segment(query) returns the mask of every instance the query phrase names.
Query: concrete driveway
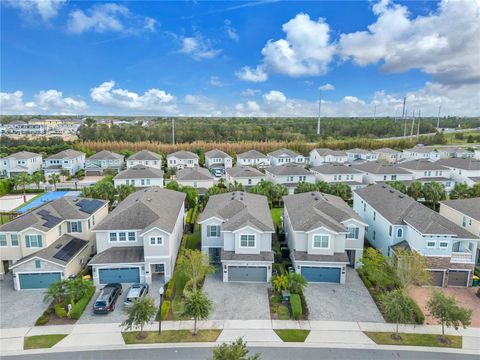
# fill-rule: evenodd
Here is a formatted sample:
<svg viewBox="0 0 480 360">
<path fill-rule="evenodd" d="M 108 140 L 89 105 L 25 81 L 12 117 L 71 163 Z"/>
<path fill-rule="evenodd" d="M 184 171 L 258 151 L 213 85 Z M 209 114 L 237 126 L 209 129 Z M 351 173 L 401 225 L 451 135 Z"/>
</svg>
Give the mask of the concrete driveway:
<svg viewBox="0 0 480 360">
<path fill-rule="evenodd" d="M 4 279 L 0 281 L 0 329 L 10 328 L 29 327 L 34 325 L 35 322 L 47 308 L 47 304 L 43 303 L 44 290 L 32 290 L 14 291 L 13 286 L 12 273 L 7 273 Z"/>
<path fill-rule="evenodd" d="M 221 278 L 222 274 L 218 272 L 208 276 L 205 280 L 203 288 L 206 293 L 213 303 L 213 310 L 209 318 L 212 320 L 270 320 L 270 313 L 266 283 L 259 283 L 223 282 Z"/>
<path fill-rule="evenodd" d="M 87 306 L 82 316 L 77 323 L 80 324 L 112 323 L 119 323 L 123 322 L 126 318 L 124 311 L 124 306 L 123 304 L 129 288 L 131 284 L 122 284 L 123 288 L 122 294 L 121 294 L 116 303 L 115 310 L 106 314 L 94 314 L 92 308 L 93 310 L 93 305 L 98 296 L 100 290 L 103 286 L 98 287 L 96 292 Z M 159 305 L 159 289 L 162 284 L 158 281 L 154 281 L 150 286 L 148 296 L 153 297 L 157 306 Z"/>
<path fill-rule="evenodd" d="M 346 284 L 321 284 L 309 283 L 304 292 L 309 310 L 309 320 L 342 321 L 377 322 L 385 322 L 375 303 L 355 270 L 347 267 Z"/>
</svg>

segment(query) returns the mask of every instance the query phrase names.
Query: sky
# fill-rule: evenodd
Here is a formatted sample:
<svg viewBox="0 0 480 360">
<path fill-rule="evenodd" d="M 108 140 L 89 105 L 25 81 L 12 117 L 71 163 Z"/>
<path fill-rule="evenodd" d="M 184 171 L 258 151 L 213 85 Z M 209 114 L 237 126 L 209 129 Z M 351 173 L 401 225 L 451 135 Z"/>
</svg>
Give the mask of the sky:
<svg viewBox="0 0 480 360">
<path fill-rule="evenodd" d="M 404 96 L 408 115 L 435 116 L 480 116 L 480 0 L 430 1 L 274 1 L 102 1 L 44 0 L 1 0 L 0 69 L 0 114 L 58 115 L 62 114 L 187 116 L 317 116 L 320 95 L 322 116 L 401 116 Z"/>
</svg>

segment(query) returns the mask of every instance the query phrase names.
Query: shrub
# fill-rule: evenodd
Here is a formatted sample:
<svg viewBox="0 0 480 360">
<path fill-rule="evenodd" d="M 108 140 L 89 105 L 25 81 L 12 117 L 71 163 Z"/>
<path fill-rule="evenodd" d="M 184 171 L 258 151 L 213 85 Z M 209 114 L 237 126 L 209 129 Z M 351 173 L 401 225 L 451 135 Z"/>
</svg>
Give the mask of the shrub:
<svg viewBox="0 0 480 360">
<path fill-rule="evenodd" d="M 291 294 L 290 299 L 290 303 L 291 305 L 293 318 L 296 320 L 298 320 L 301 318 L 302 314 L 302 309 L 300 296 L 297 294 Z"/>
<path fill-rule="evenodd" d="M 279 271 L 277 272 L 281 275 L 286 275 L 286 270 L 284 265 L 282 264 L 274 263 L 273 265 L 273 269 Z"/>
<path fill-rule="evenodd" d="M 172 297 L 174 286 L 174 282 L 173 278 L 172 278 L 167 285 L 165 293 L 165 299 L 166 299 L 170 300 Z"/>
<path fill-rule="evenodd" d="M 170 302 L 169 300 L 165 300 L 162 304 L 161 311 L 162 320 L 166 320 L 168 318 L 170 307 Z"/>
<path fill-rule="evenodd" d="M 54 310 L 57 317 L 62 318 L 66 318 L 68 315 L 64 308 L 63 304 L 57 304 L 55 305 L 54 306 Z"/>
<path fill-rule="evenodd" d="M 80 318 L 89 302 L 95 293 L 96 289 L 95 286 L 91 286 L 88 290 L 87 292 L 78 302 L 73 305 L 69 315 L 72 319 L 78 320 Z"/>
<path fill-rule="evenodd" d="M 425 320 L 425 317 L 422 311 L 416 302 L 412 299 L 411 300 L 413 309 L 415 313 L 415 318 L 416 324 L 423 324 Z"/>
<path fill-rule="evenodd" d="M 13 189 L 12 182 L 10 179 L 3 179 L 1 180 L 0 181 L 0 196 L 6 195 L 7 194 Z"/>
<path fill-rule="evenodd" d="M 50 318 L 47 312 L 45 312 L 36 320 L 35 325 L 36 326 L 41 326 L 46 325 L 49 321 Z"/>
<path fill-rule="evenodd" d="M 194 209 L 192 208 L 190 208 L 187 213 L 186 218 L 186 223 L 189 224 L 191 223 L 192 215 Z"/>
</svg>

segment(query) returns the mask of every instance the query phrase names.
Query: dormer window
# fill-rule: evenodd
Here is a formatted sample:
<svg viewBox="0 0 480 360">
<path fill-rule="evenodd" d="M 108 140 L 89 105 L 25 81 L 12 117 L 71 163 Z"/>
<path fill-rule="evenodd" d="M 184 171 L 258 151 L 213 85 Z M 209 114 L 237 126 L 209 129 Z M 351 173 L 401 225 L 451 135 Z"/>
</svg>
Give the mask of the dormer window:
<svg viewBox="0 0 480 360">
<path fill-rule="evenodd" d="M 348 226 L 349 233 L 347 235 L 347 239 L 358 239 L 359 235 L 359 228 L 354 226 L 350 226 L 349 228 Z"/>
<path fill-rule="evenodd" d="M 216 225 L 208 225 L 207 228 L 207 236 L 210 237 L 219 237 L 220 235 L 220 226 Z"/>
<path fill-rule="evenodd" d="M 330 236 L 328 235 L 314 235 L 313 238 L 313 242 L 312 247 L 318 249 L 327 249 L 331 246 L 329 246 L 330 240 Z"/>
<path fill-rule="evenodd" d="M 240 247 L 255 247 L 255 235 L 241 235 L 240 238 Z"/>
</svg>

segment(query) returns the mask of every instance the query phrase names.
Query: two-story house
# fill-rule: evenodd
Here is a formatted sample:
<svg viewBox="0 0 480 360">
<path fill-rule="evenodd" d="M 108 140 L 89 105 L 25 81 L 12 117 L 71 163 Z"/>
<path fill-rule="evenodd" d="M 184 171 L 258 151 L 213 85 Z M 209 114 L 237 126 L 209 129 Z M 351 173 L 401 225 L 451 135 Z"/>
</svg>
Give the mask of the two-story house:
<svg viewBox="0 0 480 360">
<path fill-rule="evenodd" d="M 143 150 L 134 154 L 127 159 L 127 169 L 136 165 L 142 165 L 158 169 L 162 169 L 162 157 L 161 155 L 148 150 Z"/>
<path fill-rule="evenodd" d="M 172 175 L 172 180 L 176 180 L 179 185 L 184 186 L 189 186 L 193 187 L 197 189 L 200 195 L 204 194 L 208 188 L 213 187 L 214 183 L 214 176 L 206 169 L 202 167 L 196 166 L 192 168 L 187 167 L 177 171 L 173 177 Z"/>
<path fill-rule="evenodd" d="M 296 272 L 302 274 L 308 282 L 338 283 L 344 284 L 346 279 L 346 266 L 358 267 L 363 253 L 363 244 L 366 223 L 339 197 L 318 192 L 308 192 L 284 197 L 285 210 L 283 215 L 285 232 L 289 247 L 292 264 Z"/>
<path fill-rule="evenodd" d="M 304 166 L 294 163 L 283 164 L 285 165 L 273 166 L 265 169 L 266 175 L 266 180 L 271 182 L 275 184 L 281 184 L 287 187 L 290 194 L 293 194 L 295 189 L 300 182 L 315 183 L 315 175 L 311 172 L 307 170 Z"/>
<path fill-rule="evenodd" d="M 363 178 L 362 182 L 368 184 L 390 181 L 409 181 L 413 179 L 413 175 L 412 173 L 393 164 L 390 164 L 377 161 L 372 162 L 365 162 L 361 164 L 352 165 L 353 168 L 363 173 Z"/>
<path fill-rule="evenodd" d="M 360 163 L 368 161 L 377 161 L 379 156 L 379 154 L 373 152 L 368 150 L 357 148 L 347 150 L 346 151 L 348 162 L 353 164 L 356 163 Z"/>
<path fill-rule="evenodd" d="M 450 176 L 450 169 L 441 165 L 436 162 L 432 162 L 428 160 L 417 159 L 415 160 L 407 161 L 398 164 L 398 167 L 407 170 L 413 174 L 413 179 L 423 184 L 434 182 L 440 183 L 444 186 L 446 191 L 450 191 L 453 187 L 455 183 Z"/>
<path fill-rule="evenodd" d="M 270 282 L 274 257 L 271 247 L 272 243 L 272 235 L 275 231 L 268 203 L 267 197 L 260 195 L 242 192 L 232 192 L 211 196 L 200 218 L 201 232 L 201 247 L 203 253 L 208 254 L 212 263 L 220 263 L 224 282 L 236 281 L 247 282 Z"/>
<path fill-rule="evenodd" d="M 107 150 L 103 150 L 99 152 L 86 159 L 85 168 L 85 174 L 88 176 L 98 176 L 102 175 L 105 170 L 116 172 L 120 172 L 124 167 L 124 156 L 116 153 L 111 152 Z"/>
<path fill-rule="evenodd" d="M 140 190 L 130 195 L 123 201 L 101 222 L 97 224 L 93 230 L 96 236 L 97 253 L 88 264 L 92 266 L 93 280 L 95 285 L 110 283 L 131 283 L 159 281 L 164 284 L 171 278 L 183 234 L 185 210 L 184 206 L 185 194 L 180 192 L 156 187 L 149 188 Z"/>
<path fill-rule="evenodd" d="M 439 154 L 440 159 L 453 158 L 473 158 L 474 156 L 474 152 L 467 149 L 463 147 L 443 147 L 436 149 Z"/>
<path fill-rule="evenodd" d="M 254 166 L 259 168 L 263 168 L 271 165 L 270 160 L 267 156 L 260 152 L 256 150 L 251 150 L 237 155 L 237 166 Z"/>
<path fill-rule="evenodd" d="M 439 159 L 440 159 L 440 155 L 438 151 L 432 148 L 420 146 L 416 146 L 416 147 L 409 149 L 403 150 L 403 158 L 407 160 L 414 160 L 421 159 L 435 161 Z"/>
<path fill-rule="evenodd" d="M 81 152 L 72 149 L 68 149 L 55 154 L 48 157 L 44 160 L 44 172 L 47 177 L 53 174 L 60 174 L 62 170 L 67 171 L 72 176 L 80 170 L 85 168 L 85 154 Z"/>
<path fill-rule="evenodd" d="M 269 153 L 267 155 L 270 161 L 270 166 L 277 166 L 290 163 L 305 164 L 307 159 L 302 155 L 296 152 L 285 148 L 283 148 Z"/>
<path fill-rule="evenodd" d="M 22 151 L 10 155 L 4 158 L 0 159 L 2 163 L 2 168 L 4 173 L 7 177 L 11 177 L 19 174 L 24 172 L 30 174 L 30 175 L 37 171 L 40 171 L 42 166 L 42 158 L 40 154 L 38 154 L 26 151 Z"/>
<path fill-rule="evenodd" d="M 228 185 L 237 182 L 247 187 L 253 186 L 266 179 L 266 175 L 259 170 L 255 168 L 248 166 L 236 166 L 226 170 L 226 184 Z"/>
<path fill-rule="evenodd" d="M 223 151 L 216 149 L 205 152 L 205 166 L 210 169 L 214 171 L 217 176 L 223 174 L 225 169 L 233 167 L 233 158 Z"/>
<path fill-rule="evenodd" d="M 309 161 L 312 166 L 319 166 L 325 163 L 344 163 L 348 161 L 348 157 L 345 151 L 338 151 L 325 148 L 317 148 L 310 151 L 309 157 Z"/>
<path fill-rule="evenodd" d="M 436 164 L 450 169 L 450 176 L 453 181 L 457 183 L 464 184 L 472 186 L 480 182 L 480 159 L 468 158 L 448 158 L 436 161 Z"/>
<path fill-rule="evenodd" d="M 199 156 L 193 152 L 182 150 L 175 152 L 167 155 L 167 168 L 174 168 L 181 169 L 187 167 L 193 167 L 199 165 Z"/>
<path fill-rule="evenodd" d="M 417 252 L 426 258 L 428 270 L 432 276 L 432 286 L 471 286 L 475 258 L 480 238 L 434 211 L 402 193 L 385 184 L 377 184 L 354 191 L 353 209 L 369 225 L 365 235 L 371 245 L 378 249 L 386 256 L 393 255 L 399 249 L 410 249 Z"/>
<path fill-rule="evenodd" d="M 113 179 L 115 186 L 124 185 L 132 185 L 138 188 L 141 188 L 153 186 L 158 186 L 163 188 L 164 182 L 164 174 L 163 170 L 143 165 L 135 165 L 122 171 L 116 175 Z"/>
<path fill-rule="evenodd" d="M 402 160 L 403 158 L 403 153 L 399 151 L 387 147 L 383 148 L 374 150 L 373 151 L 374 154 L 378 155 L 378 159 L 379 161 L 383 161 L 391 163 L 395 163 Z"/>
<path fill-rule="evenodd" d="M 84 267 L 89 256 L 95 252 L 95 246 L 94 237 L 91 231 L 94 225 L 106 217 L 108 213 L 108 202 L 104 200 L 71 197 L 67 196 L 47 203 L 14 219 L 0 227 L 0 245 L 1 273 L 10 271 L 13 275 L 13 282 L 15 290 L 47 288 L 51 283 L 77 274 Z"/>
<path fill-rule="evenodd" d="M 317 181 L 322 181 L 330 183 L 343 183 L 349 185 L 353 190 L 360 187 L 368 185 L 365 183 L 363 183 L 363 173 L 350 166 L 338 163 L 324 163 L 323 165 L 317 166 L 310 169 L 310 171 L 314 174 Z"/>
</svg>

